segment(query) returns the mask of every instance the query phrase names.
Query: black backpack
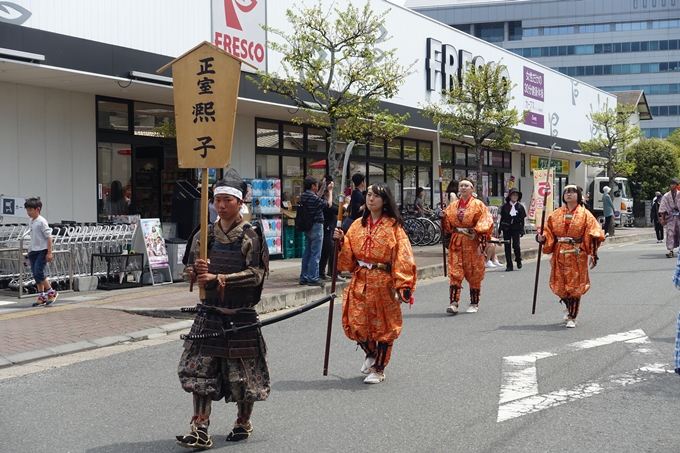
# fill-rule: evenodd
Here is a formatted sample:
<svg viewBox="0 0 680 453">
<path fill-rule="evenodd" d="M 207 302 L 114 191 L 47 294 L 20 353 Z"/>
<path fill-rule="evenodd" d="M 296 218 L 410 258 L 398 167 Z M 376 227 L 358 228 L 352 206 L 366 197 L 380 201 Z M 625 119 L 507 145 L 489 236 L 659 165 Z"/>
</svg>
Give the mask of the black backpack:
<svg viewBox="0 0 680 453">
<path fill-rule="evenodd" d="M 298 206 L 297 213 L 295 219 L 295 226 L 299 232 L 306 232 L 311 230 L 314 224 L 314 222 L 310 215 L 308 209 L 301 202 Z"/>
</svg>

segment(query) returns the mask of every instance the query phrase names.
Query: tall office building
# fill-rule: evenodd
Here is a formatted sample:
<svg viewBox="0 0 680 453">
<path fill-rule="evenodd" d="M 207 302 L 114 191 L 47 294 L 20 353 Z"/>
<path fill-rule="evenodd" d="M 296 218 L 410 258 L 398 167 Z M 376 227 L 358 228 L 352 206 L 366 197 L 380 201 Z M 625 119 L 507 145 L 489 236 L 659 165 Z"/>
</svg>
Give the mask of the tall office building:
<svg viewBox="0 0 680 453">
<path fill-rule="evenodd" d="M 666 137 L 680 126 L 680 0 L 407 0 L 404 5 L 420 13 L 551 68 L 609 92 L 643 90 L 647 98 L 653 119 L 641 126 L 647 137 Z"/>
</svg>

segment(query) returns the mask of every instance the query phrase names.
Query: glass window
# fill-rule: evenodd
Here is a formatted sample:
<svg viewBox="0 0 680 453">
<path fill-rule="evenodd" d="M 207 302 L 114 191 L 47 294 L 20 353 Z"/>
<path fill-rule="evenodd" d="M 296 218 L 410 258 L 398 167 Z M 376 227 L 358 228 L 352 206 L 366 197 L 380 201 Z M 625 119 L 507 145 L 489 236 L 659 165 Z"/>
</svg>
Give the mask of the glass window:
<svg viewBox="0 0 680 453">
<path fill-rule="evenodd" d="M 672 106 L 669 106 L 668 109 L 668 115 L 671 116 L 677 116 L 678 114 L 678 106 L 676 105 Z"/>
<path fill-rule="evenodd" d="M 553 46 L 551 47 L 550 48 L 550 56 L 557 56 L 558 54 L 558 48 L 559 47 Z"/>
<path fill-rule="evenodd" d="M 574 55 L 575 53 L 575 46 L 571 45 L 572 46 L 567 46 L 567 54 L 570 55 Z"/>
<path fill-rule="evenodd" d="M 508 152 L 504 152 L 504 168 L 512 168 L 512 153 Z"/>
<path fill-rule="evenodd" d="M 639 64 L 631 64 L 630 67 L 630 73 L 634 74 L 642 72 L 641 71 L 641 65 Z"/>
<path fill-rule="evenodd" d="M 418 187 L 422 187 L 425 188 L 425 193 L 423 199 L 426 206 L 432 207 L 432 193 L 431 186 L 432 188 L 431 180 L 432 168 L 419 166 L 418 169 L 418 181 L 417 183 Z"/>
<path fill-rule="evenodd" d="M 325 130 L 312 128 L 311 127 L 307 129 L 307 152 L 317 152 L 325 154 L 327 153 L 327 145 L 326 134 Z"/>
<path fill-rule="evenodd" d="M 534 36 L 538 36 L 539 34 L 539 29 L 537 28 L 529 28 L 527 29 L 523 29 L 523 35 L 526 37 Z"/>
<path fill-rule="evenodd" d="M 550 56 L 550 48 L 548 47 L 542 47 L 541 50 L 541 57 L 545 57 Z"/>
<path fill-rule="evenodd" d="M 664 72 L 668 71 L 668 63 L 666 62 L 660 62 L 659 65 L 659 72 Z"/>
<path fill-rule="evenodd" d="M 622 52 L 626 53 L 631 51 L 630 48 L 630 43 L 628 42 L 624 42 L 626 43 L 621 43 L 622 47 Z"/>
<path fill-rule="evenodd" d="M 642 51 L 644 52 L 649 50 L 649 42 L 645 41 L 639 43 L 640 45 L 640 51 Z"/>
<path fill-rule="evenodd" d="M 565 55 L 567 54 L 566 50 L 566 46 L 559 46 L 559 55 Z"/>
<path fill-rule="evenodd" d="M 402 196 L 401 192 L 402 186 L 401 169 L 400 165 L 389 165 L 389 163 L 386 167 L 386 171 L 385 180 L 395 199 L 397 206 L 401 205 Z"/>
<path fill-rule="evenodd" d="M 605 43 L 602 45 L 603 47 L 602 53 L 612 53 L 613 51 L 613 44 L 609 43 Z"/>
<path fill-rule="evenodd" d="M 643 63 L 641 64 L 640 65 L 640 72 L 643 73 L 648 73 L 649 71 L 649 66 L 651 66 L 647 63 Z"/>
<path fill-rule="evenodd" d="M 628 64 L 622 64 L 621 67 L 621 74 L 629 74 L 630 72 L 630 65 Z"/>
<path fill-rule="evenodd" d="M 508 23 L 509 33 L 509 37 L 508 37 L 510 41 L 518 41 L 522 39 L 522 21 L 509 21 Z"/>
<path fill-rule="evenodd" d="M 586 46 L 584 45 L 579 45 L 575 46 L 575 54 L 579 55 L 583 55 L 586 54 Z"/>
<path fill-rule="evenodd" d="M 363 143 L 355 143 L 355 144 L 352 150 L 352 157 L 359 156 L 364 158 L 367 154 L 366 149 L 367 151 L 367 145 Z"/>
<path fill-rule="evenodd" d="M 256 144 L 257 147 L 270 148 L 278 149 L 280 144 L 279 133 L 279 127 L 278 123 L 261 121 L 257 121 Z"/>
<path fill-rule="evenodd" d="M 631 50 L 632 52 L 636 52 L 640 51 L 640 42 L 631 42 Z"/>
<path fill-rule="evenodd" d="M 128 103 L 100 100 L 98 102 L 98 128 L 103 129 L 125 132 L 129 132 L 129 126 L 128 121 L 129 117 L 128 108 Z"/>
<path fill-rule="evenodd" d="M 668 41 L 650 41 L 649 44 L 649 50 L 652 51 L 663 50 L 667 50 L 668 46 Z"/>
<path fill-rule="evenodd" d="M 403 140 L 403 146 L 404 160 L 416 160 L 417 142 L 412 140 Z"/>
<path fill-rule="evenodd" d="M 403 166 L 403 206 L 412 206 L 415 200 L 415 190 L 417 189 L 416 170 L 416 166 Z"/>
<path fill-rule="evenodd" d="M 467 158 L 467 166 L 472 167 L 476 167 L 477 161 L 475 153 L 476 152 L 472 149 L 470 149 Z"/>
<path fill-rule="evenodd" d="M 489 164 L 493 167 L 503 167 L 503 160 L 504 156 L 502 151 L 491 151 L 490 156 L 491 154 L 491 164 Z"/>
<path fill-rule="evenodd" d="M 677 94 L 678 92 L 678 84 L 669 84 L 668 86 L 669 90 L 669 94 Z"/>
<path fill-rule="evenodd" d="M 488 42 L 502 42 L 504 39 L 504 22 L 495 22 L 493 23 L 483 23 L 475 24 L 475 28 L 474 35 Z"/>
<path fill-rule="evenodd" d="M 456 146 L 455 149 L 455 164 L 458 168 L 458 166 L 462 167 L 466 166 L 466 152 L 465 148 L 460 147 Z"/>
<path fill-rule="evenodd" d="M 302 151 L 304 150 L 304 130 L 302 126 L 284 124 L 283 137 L 283 148 L 287 150 Z"/>
<path fill-rule="evenodd" d="M 573 77 L 577 76 L 576 75 L 576 68 L 574 67 L 568 67 L 567 70 L 567 75 Z"/>
<path fill-rule="evenodd" d="M 659 116 L 668 116 L 668 106 L 659 106 Z"/>
<path fill-rule="evenodd" d="M 157 136 L 163 134 L 158 128 L 164 124 L 174 121 L 174 106 L 148 103 L 142 102 L 134 102 L 134 135 Z"/>
<path fill-rule="evenodd" d="M 394 159 L 401 159 L 401 139 L 394 139 L 388 142 L 387 149 L 387 158 Z"/>
<path fill-rule="evenodd" d="M 445 144 L 441 144 L 440 148 L 441 158 L 442 164 L 452 164 L 453 162 L 453 145 Z"/>
<path fill-rule="evenodd" d="M 621 74 L 621 65 L 617 65 L 612 65 L 612 74 Z"/>
<path fill-rule="evenodd" d="M 385 140 L 380 138 L 376 138 L 370 141 L 369 148 L 371 157 L 384 158 L 385 154 Z"/>
<path fill-rule="evenodd" d="M 676 61 L 672 62 L 670 62 L 668 63 L 669 67 L 669 71 L 677 71 L 678 69 L 678 62 Z"/>
<path fill-rule="evenodd" d="M 668 43 L 668 49 L 670 50 L 674 50 L 678 49 L 678 40 L 669 40 Z"/>
<path fill-rule="evenodd" d="M 282 156 L 282 198 L 284 193 L 290 196 L 290 200 L 293 206 L 297 206 L 299 202 L 301 194 L 304 192 L 303 181 L 304 177 L 303 166 L 303 159 L 298 157 L 286 156 Z"/>
<path fill-rule="evenodd" d="M 602 65 L 598 65 L 594 66 L 594 74 L 597 75 L 602 75 L 603 73 L 603 69 Z"/>
<path fill-rule="evenodd" d="M 594 52 L 592 53 L 597 54 L 603 53 L 603 44 L 595 44 L 594 46 L 593 44 Z"/>
<path fill-rule="evenodd" d="M 279 178 L 280 174 L 279 169 L 279 155 L 274 155 L 256 154 L 256 159 L 255 178 Z"/>
<path fill-rule="evenodd" d="M 540 57 L 540 48 L 538 47 L 534 47 L 536 48 L 531 48 L 531 57 Z"/>
<path fill-rule="evenodd" d="M 101 141 L 98 145 L 98 184 L 99 189 L 97 207 L 99 221 L 106 220 L 109 215 L 131 215 L 130 208 L 132 176 L 131 167 L 131 144 L 107 143 Z"/>
<path fill-rule="evenodd" d="M 584 76 L 586 72 L 586 68 L 583 66 L 580 66 L 576 67 L 576 75 L 579 76 Z"/>
<path fill-rule="evenodd" d="M 622 43 L 614 43 L 614 53 L 618 53 L 622 52 Z"/>
<path fill-rule="evenodd" d="M 432 162 L 432 143 L 424 141 L 419 141 L 418 146 L 418 157 L 419 161 L 424 162 Z"/>
<path fill-rule="evenodd" d="M 592 66 L 586 66 L 585 69 L 585 75 L 594 75 L 594 67 Z"/>
<path fill-rule="evenodd" d="M 652 115 L 653 116 L 658 116 L 658 112 L 659 108 L 656 106 L 650 106 L 650 112 Z"/>
<path fill-rule="evenodd" d="M 527 57 L 525 58 L 530 58 L 531 56 L 531 48 L 524 48 L 522 51 L 522 56 Z"/>
<path fill-rule="evenodd" d="M 608 75 L 612 74 L 612 65 L 603 65 L 603 74 Z"/>
</svg>

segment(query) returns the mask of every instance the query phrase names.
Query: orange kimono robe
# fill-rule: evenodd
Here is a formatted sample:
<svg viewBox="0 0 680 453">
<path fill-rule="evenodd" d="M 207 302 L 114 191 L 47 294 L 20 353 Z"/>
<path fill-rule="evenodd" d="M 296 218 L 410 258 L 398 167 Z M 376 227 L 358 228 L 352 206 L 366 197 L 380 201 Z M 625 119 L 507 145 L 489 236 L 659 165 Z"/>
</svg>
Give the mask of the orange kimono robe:
<svg viewBox="0 0 680 453">
<path fill-rule="evenodd" d="M 401 301 L 395 299 L 395 289 L 408 288 L 415 292 L 417 273 L 415 261 L 409 240 L 402 227 L 397 225 L 395 218 L 383 217 L 371 230 L 369 225 L 363 227 L 360 220 L 354 221 L 344 237 L 337 264 L 338 270 L 353 272 L 351 282 L 344 291 L 342 311 L 342 323 L 345 334 L 349 339 L 359 342 L 371 341 L 392 344 L 395 339 L 399 337 L 402 327 Z M 390 263 L 392 270 L 370 269 L 358 265 L 357 260 L 373 264 Z"/>
<path fill-rule="evenodd" d="M 493 220 L 486 205 L 476 198 L 472 198 L 464 211 L 462 221 L 458 217 L 459 206 L 462 200 L 458 199 L 448 206 L 446 210 L 446 218 L 441 221 L 444 232 L 452 234 L 449 245 L 448 268 L 448 275 L 450 279 L 450 285 L 460 287 L 464 278 L 468 281 L 471 289 L 481 289 L 481 283 L 485 274 L 485 259 L 480 247 L 480 237 L 484 236 L 489 241 L 494 229 Z M 464 234 L 456 232 L 456 228 L 468 228 L 473 229 L 475 237 L 472 239 Z"/>
<path fill-rule="evenodd" d="M 587 209 L 580 205 L 576 207 L 571 221 L 568 226 L 564 218 L 569 212 L 566 205 L 556 210 L 548 217 L 543 233 L 546 238 L 542 251 L 546 254 L 553 254 L 550 261 L 551 267 L 550 286 L 553 293 L 562 299 L 571 298 L 579 298 L 589 290 L 590 286 L 588 263 L 588 256 L 593 255 L 596 251 L 593 247 L 593 240 L 599 245 L 605 241 L 604 232 L 595 218 Z M 582 242 L 578 244 L 561 243 L 557 242 L 557 237 L 581 238 Z M 579 254 L 573 253 L 563 253 L 575 249 L 576 246 L 581 250 Z"/>
</svg>

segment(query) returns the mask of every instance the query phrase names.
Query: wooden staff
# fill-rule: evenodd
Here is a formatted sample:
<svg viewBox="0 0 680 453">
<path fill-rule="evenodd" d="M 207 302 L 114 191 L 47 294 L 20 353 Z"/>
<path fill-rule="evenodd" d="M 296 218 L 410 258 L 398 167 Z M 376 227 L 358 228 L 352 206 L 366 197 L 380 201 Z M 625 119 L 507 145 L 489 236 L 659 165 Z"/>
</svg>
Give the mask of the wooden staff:
<svg viewBox="0 0 680 453">
<path fill-rule="evenodd" d="M 544 229 L 546 208 L 547 198 L 550 192 L 552 192 L 552 185 L 549 186 L 549 180 L 551 168 L 551 162 L 554 149 L 557 143 L 554 143 L 550 149 L 548 164 L 547 168 L 546 183 L 544 194 L 540 233 L 537 234 L 542 234 Z M 536 307 L 537 293 L 541 260 L 541 255 L 543 243 L 539 241 L 538 251 L 538 255 L 534 290 L 533 297 L 532 314 L 535 314 Z"/>
<path fill-rule="evenodd" d="M 348 145 L 345 151 L 340 190 L 338 207 L 337 228 L 342 228 L 342 221 L 343 207 L 345 198 L 344 191 L 347 170 L 350 154 L 356 141 L 351 141 Z M 334 303 L 334 297 L 329 302 L 329 310 L 325 351 L 323 370 L 323 375 L 327 377 L 328 371 L 328 367 L 333 315 Z M 338 272 L 337 268 L 337 264 L 340 247 L 339 241 L 335 240 L 334 253 L 331 287 L 331 293 L 335 295 L 336 289 L 336 284 Z"/>
<path fill-rule="evenodd" d="M 207 255 L 208 231 L 208 208 L 209 198 L 208 189 L 209 183 L 208 168 L 202 168 L 201 195 L 201 209 L 200 232 L 200 258 L 204 260 L 208 259 Z M 205 288 L 201 285 L 199 295 L 200 299 L 202 300 L 206 298 Z"/>
<path fill-rule="evenodd" d="M 440 142 L 440 123 L 437 123 L 437 147 L 439 184 L 440 198 L 440 209 L 443 210 L 446 208 L 444 200 L 443 184 L 443 175 L 441 155 Z M 448 275 L 447 268 L 446 245 L 444 238 L 443 226 L 441 229 L 442 232 L 441 237 L 442 245 L 444 277 Z M 441 225 L 441 219 L 440 222 Z"/>
</svg>

